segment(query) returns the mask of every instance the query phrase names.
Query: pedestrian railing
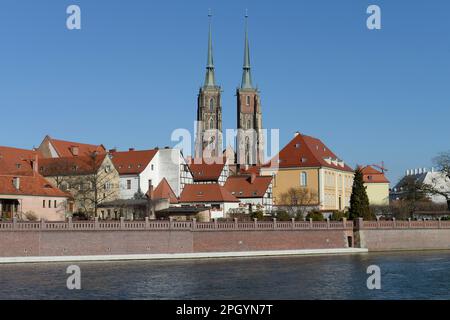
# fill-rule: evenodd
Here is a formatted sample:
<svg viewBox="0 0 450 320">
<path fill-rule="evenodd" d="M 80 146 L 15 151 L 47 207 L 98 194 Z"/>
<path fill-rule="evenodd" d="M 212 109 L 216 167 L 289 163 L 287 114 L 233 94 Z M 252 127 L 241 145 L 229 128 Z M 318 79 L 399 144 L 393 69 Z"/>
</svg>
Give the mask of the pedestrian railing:
<svg viewBox="0 0 450 320">
<path fill-rule="evenodd" d="M 358 219 L 355 224 L 356 229 L 419 229 L 450 229 L 450 221 L 444 220 L 410 220 L 412 219 L 404 220 L 395 220 L 397 219 L 389 220 L 365 221 L 361 219 Z"/>
<path fill-rule="evenodd" d="M 191 221 L 156 221 L 147 219 L 144 221 L 126 221 L 122 219 L 119 221 L 102 221 L 98 220 L 88 221 L 73 221 L 69 218 L 67 222 L 48 222 L 44 221 L 36 222 L 20 222 L 15 220 L 10 222 L 0 222 L 0 231 L 34 231 L 38 230 L 59 231 L 67 230 L 72 231 L 100 231 L 123 230 L 145 230 L 162 231 L 166 230 L 183 231 L 247 231 L 256 230 L 261 231 L 268 230 L 320 230 L 335 229 L 333 230 L 353 229 L 353 222 L 344 220 L 337 222 L 335 221 L 331 222 L 328 220 L 324 222 L 306 221 L 296 221 L 293 219 L 290 221 L 278 221 L 274 219 L 271 221 L 259 221 L 255 218 L 254 221 L 239 221 L 236 219 L 233 221 L 225 221 L 199 222 L 194 219 Z"/>
</svg>

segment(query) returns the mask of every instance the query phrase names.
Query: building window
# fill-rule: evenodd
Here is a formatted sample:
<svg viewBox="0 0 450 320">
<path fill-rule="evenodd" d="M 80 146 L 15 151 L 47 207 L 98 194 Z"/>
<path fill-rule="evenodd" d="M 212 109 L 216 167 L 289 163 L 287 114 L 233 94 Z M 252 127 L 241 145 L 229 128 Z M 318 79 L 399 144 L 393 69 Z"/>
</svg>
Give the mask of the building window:
<svg viewBox="0 0 450 320">
<path fill-rule="evenodd" d="M 250 96 L 246 96 L 246 105 L 249 106 L 250 104 Z"/>
<path fill-rule="evenodd" d="M 307 174 L 306 172 L 302 172 L 300 176 L 300 185 L 302 186 L 306 186 L 307 184 Z"/>
<path fill-rule="evenodd" d="M 210 111 L 212 112 L 214 109 L 214 100 L 215 99 L 211 98 L 209 104 L 210 102 Z"/>
<path fill-rule="evenodd" d="M 154 169 L 154 165 L 152 163 L 151 168 L 152 172 Z"/>
<path fill-rule="evenodd" d="M 51 208 L 51 200 L 48 200 L 48 207 Z"/>
<path fill-rule="evenodd" d="M 247 129 L 251 129 L 251 122 L 249 119 L 247 122 Z"/>
<path fill-rule="evenodd" d="M 54 208 L 57 208 L 57 202 L 58 201 L 54 200 Z"/>
<path fill-rule="evenodd" d="M 43 208 L 47 207 L 46 206 L 46 202 L 47 201 L 43 200 Z"/>
<path fill-rule="evenodd" d="M 127 180 L 127 189 L 130 190 L 131 188 L 131 180 Z"/>
<path fill-rule="evenodd" d="M 148 181 L 148 188 L 150 189 L 152 186 L 152 181 L 150 178 Z"/>
</svg>

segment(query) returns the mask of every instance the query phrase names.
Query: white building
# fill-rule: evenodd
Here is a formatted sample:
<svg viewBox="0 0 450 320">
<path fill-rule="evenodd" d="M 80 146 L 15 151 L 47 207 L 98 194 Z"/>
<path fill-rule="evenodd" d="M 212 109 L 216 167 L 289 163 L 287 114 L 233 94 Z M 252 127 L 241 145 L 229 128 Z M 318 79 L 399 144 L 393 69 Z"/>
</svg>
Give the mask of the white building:
<svg viewBox="0 0 450 320">
<path fill-rule="evenodd" d="M 189 205 L 190 206 L 203 206 L 211 208 L 211 218 L 220 218 L 227 217 L 230 211 L 239 208 L 240 201 L 222 186 L 217 183 L 213 184 L 191 184 L 186 186 L 180 196 L 180 201 L 181 206 Z"/>
<path fill-rule="evenodd" d="M 409 179 L 414 179 L 417 183 L 421 184 L 425 184 L 431 186 L 435 189 L 443 193 L 447 193 L 450 197 L 450 180 L 443 172 L 435 171 L 433 167 L 430 171 L 426 168 L 420 168 L 416 169 L 407 170 L 405 175 L 400 181 L 393 189 L 391 196 L 392 198 L 397 199 L 401 197 L 402 193 L 407 191 L 405 187 Z M 428 194 L 427 197 L 433 202 L 439 204 L 447 203 L 446 197 L 442 195 L 438 194 Z"/>
<path fill-rule="evenodd" d="M 192 183 L 192 176 L 188 167 L 180 150 L 167 148 L 163 149 L 157 149 L 137 151 L 133 149 L 123 152 L 119 152 L 115 150 L 110 150 L 113 162 L 120 176 L 120 199 L 131 199 L 139 191 L 144 194 L 148 192 L 150 186 L 156 187 L 160 183 L 163 178 L 165 178 L 176 195 L 178 197 L 186 184 Z"/>
<path fill-rule="evenodd" d="M 253 174 L 245 175 L 230 176 L 227 180 L 224 186 L 230 193 L 241 201 L 241 205 L 245 207 L 246 211 L 261 211 L 267 214 L 271 212 L 273 208 L 272 185 L 273 178 L 270 176 L 259 176 L 254 173 Z"/>
</svg>

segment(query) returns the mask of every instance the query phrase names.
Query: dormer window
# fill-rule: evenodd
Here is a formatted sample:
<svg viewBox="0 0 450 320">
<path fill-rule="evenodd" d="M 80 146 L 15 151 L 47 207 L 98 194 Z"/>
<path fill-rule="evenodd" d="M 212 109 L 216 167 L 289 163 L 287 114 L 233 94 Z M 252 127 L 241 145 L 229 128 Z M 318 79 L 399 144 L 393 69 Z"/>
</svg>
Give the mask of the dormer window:
<svg viewBox="0 0 450 320">
<path fill-rule="evenodd" d="M 302 164 L 303 163 L 307 162 L 307 158 L 302 157 L 301 160 Z"/>
<path fill-rule="evenodd" d="M 295 148 L 298 148 L 296 149 L 300 148 L 301 144 L 300 146 L 300 143 L 297 143 L 295 144 Z"/>
<path fill-rule="evenodd" d="M 17 169 L 20 169 L 21 168 L 21 164 L 17 163 L 16 166 Z"/>
</svg>

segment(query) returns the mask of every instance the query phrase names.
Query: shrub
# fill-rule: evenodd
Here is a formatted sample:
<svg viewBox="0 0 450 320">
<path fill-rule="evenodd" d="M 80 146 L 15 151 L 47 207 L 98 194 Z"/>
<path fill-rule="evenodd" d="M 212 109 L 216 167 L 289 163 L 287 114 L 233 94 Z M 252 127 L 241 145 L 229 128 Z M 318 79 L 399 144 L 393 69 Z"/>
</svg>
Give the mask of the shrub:
<svg viewBox="0 0 450 320">
<path fill-rule="evenodd" d="M 275 216 L 274 216 L 277 220 L 282 221 L 287 221 L 291 220 L 292 217 L 291 216 L 288 212 L 284 211 L 280 210 L 282 211 L 277 211 Z"/>
<path fill-rule="evenodd" d="M 24 215 L 26 219 L 26 220 L 31 221 L 37 221 L 38 219 L 37 215 L 32 211 L 27 211 Z"/>
<path fill-rule="evenodd" d="M 339 221 L 343 219 L 343 218 L 347 218 L 348 220 L 348 212 L 340 211 L 334 211 L 329 219 L 335 221 Z"/>
<path fill-rule="evenodd" d="M 264 217 L 264 215 L 262 211 L 253 211 L 255 212 L 251 212 L 250 216 L 252 219 L 257 218 L 255 219 L 262 220 Z"/>
<path fill-rule="evenodd" d="M 308 213 L 306 217 L 307 220 L 312 219 L 314 221 L 323 221 L 325 220 L 323 215 L 320 211 L 314 210 Z"/>
</svg>

